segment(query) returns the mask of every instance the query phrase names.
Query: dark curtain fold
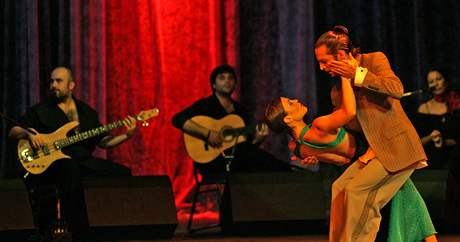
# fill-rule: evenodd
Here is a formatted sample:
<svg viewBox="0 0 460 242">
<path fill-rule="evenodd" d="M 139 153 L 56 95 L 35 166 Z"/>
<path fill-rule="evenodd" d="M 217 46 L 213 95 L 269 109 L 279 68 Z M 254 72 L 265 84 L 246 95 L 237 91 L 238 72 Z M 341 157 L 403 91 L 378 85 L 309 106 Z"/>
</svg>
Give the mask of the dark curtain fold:
<svg viewBox="0 0 460 242">
<path fill-rule="evenodd" d="M 460 4 L 456 1 L 396 0 L 383 1 L 245 0 L 162 0 L 128 1 L 120 0 L 100 1 L 78 0 L 46 1 L 6 0 L 0 2 L 2 14 L 1 33 L 1 111 L 13 118 L 17 118 L 31 105 L 39 101 L 46 92 L 46 83 L 51 69 L 58 65 L 69 65 L 74 71 L 77 87 L 75 95 L 99 111 L 102 122 L 114 121 L 153 107 L 160 107 L 160 115 L 152 120 L 149 128 L 141 128 L 132 140 L 108 152 L 97 153 L 129 166 L 136 175 L 168 174 L 173 182 L 177 200 L 179 205 L 186 201 L 191 186 L 192 164 L 185 152 L 180 132 L 171 125 L 171 116 L 197 99 L 210 94 L 209 73 L 214 66 L 225 62 L 236 66 L 240 75 L 239 89 L 235 96 L 254 114 L 254 122 L 263 118 L 265 106 L 273 98 L 281 95 L 298 98 L 309 105 L 312 116 L 330 112 L 329 90 L 332 83 L 328 77 L 319 71 L 314 58 L 313 46 L 317 37 L 335 24 L 345 24 L 350 30 L 352 39 L 364 52 L 380 50 L 387 54 L 395 71 L 401 78 L 407 91 L 425 88 L 425 73 L 429 66 L 441 66 L 456 86 L 459 73 Z M 8 147 L 7 133 L 11 125 L 1 120 L 0 177 L 14 176 L 15 147 Z M 283 159 L 287 159 L 286 136 L 272 135 L 262 147 Z M 411 96 L 402 102 L 412 111 L 425 96 Z"/>
<path fill-rule="evenodd" d="M 363 52 L 378 51 L 383 51 L 389 59 L 393 69 L 403 82 L 406 92 L 426 88 L 426 72 L 431 67 L 440 67 L 454 84 L 458 88 L 460 73 L 459 62 L 460 50 L 456 47 L 459 43 L 460 31 L 460 17 L 457 13 L 460 9 L 460 3 L 453 1 L 444 1 L 412 0 L 398 1 L 394 0 L 386 1 L 315 1 L 315 37 L 319 37 L 320 34 L 336 24 L 342 24 L 348 27 L 355 44 L 361 47 Z M 414 96 L 403 99 L 403 103 L 409 113 L 414 112 L 421 101 L 427 98 L 428 92 L 422 95 Z M 322 78 L 317 80 L 322 83 Z"/>
<path fill-rule="evenodd" d="M 1 96 L 2 103 L 0 111 L 11 118 L 16 119 L 26 110 L 26 107 L 38 100 L 40 94 L 39 67 L 38 34 L 39 30 L 38 19 L 38 3 L 24 0 L 15 1 L 7 0 L 0 3 L 2 14 L 2 23 L 1 27 L 2 39 L 1 52 L 2 60 L 1 87 L 2 85 Z M 8 142 L 7 135 L 9 130 L 13 124 L 3 119 L 1 121 L 1 144 L 0 177 L 10 177 L 15 175 L 16 168 L 14 144 Z"/>
<path fill-rule="evenodd" d="M 313 57 L 313 1 L 252 0 L 240 2 L 240 44 L 241 52 L 240 56 L 241 70 L 241 100 L 250 110 L 254 110 L 255 119 L 259 121 L 263 118 L 266 105 L 275 97 L 284 96 L 296 98 L 308 104 L 312 113 L 316 113 L 318 106 L 318 98 L 315 74 L 315 63 Z M 288 161 L 287 136 L 271 135 L 262 146 L 282 160 Z"/>
</svg>

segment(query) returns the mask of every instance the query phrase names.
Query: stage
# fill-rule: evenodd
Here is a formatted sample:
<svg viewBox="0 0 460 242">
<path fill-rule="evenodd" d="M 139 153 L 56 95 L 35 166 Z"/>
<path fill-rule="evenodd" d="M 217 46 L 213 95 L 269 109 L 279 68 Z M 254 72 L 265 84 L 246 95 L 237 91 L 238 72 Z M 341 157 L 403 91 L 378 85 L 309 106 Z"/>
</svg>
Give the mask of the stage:
<svg viewBox="0 0 460 242">
<path fill-rule="evenodd" d="M 84 179 L 84 183 L 87 208 L 92 233 L 90 237 L 98 241 L 232 241 L 327 241 L 326 203 L 323 198 L 322 181 L 318 174 L 294 173 L 271 173 L 236 174 L 229 177 L 226 192 L 221 195 L 222 205 L 218 207 L 216 201 L 208 202 L 214 195 L 210 194 L 202 197 L 193 219 L 193 230 L 201 227 L 220 223 L 222 225 L 210 230 L 200 230 L 193 233 L 188 232 L 189 213 L 190 207 L 177 208 L 174 204 L 172 186 L 167 176 Z M 445 207 L 447 188 L 446 182 L 447 173 L 443 171 L 421 171 L 412 177 L 427 202 L 436 230 L 440 233 L 438 240 L 443 242 L 460 241 L 452 206 Z M 28 196 L 23 183 L 19 180 L 2 180 L 0 190 L 2 197 L 2 219 L 0 219 L 0 231 L 15 231 L 21 233 L 10 236 L 12 238 L 28 238 L 21 231 L 33 231 L 32 212 L 30 208 Z M 387 231 L 387 216 L 384 208 L 382 212 L 383 216 L 381 231 Z M 21 240 L 1 240 L 6 238 L 1 235 L 0 241 L 23 241 Z M 387 238 L 380 234 L 377 238 Z"/>
<path fill-rule="evenodd" d="M 281 236 L 253 236 L 249 237 L 243 236 L 233 236 L 211 235 L 193 235 L 195 236 L 187 235 L 177 235 L 171 239 L 158 241 L 195 241 L 218 242 L 268 242 L 281 241 L 286 242 L 291 241 L 314 242 L 327 242 L 328 240 L 327 235 L 303 235 Z M 444 242 L 456 242 L 460 241 L 460 235 L 444 235 L 440 234 L 437 241 Z M 129 241 L 118 241 L 121 242 L 131 242 Z M 136 242 L 142 242 L 140 241 L 136 240 Z"/>
</svg>

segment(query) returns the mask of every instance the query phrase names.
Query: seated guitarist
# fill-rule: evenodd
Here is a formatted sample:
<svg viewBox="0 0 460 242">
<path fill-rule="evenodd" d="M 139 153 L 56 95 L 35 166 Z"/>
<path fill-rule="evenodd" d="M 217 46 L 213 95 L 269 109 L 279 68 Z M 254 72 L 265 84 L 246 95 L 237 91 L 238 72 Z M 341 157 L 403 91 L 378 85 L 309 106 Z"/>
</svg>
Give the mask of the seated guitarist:
<svg viewBox="0 0 460 242">
<path fill-rule="evenodd" d="M 182 130 L 186 133 L 204 140 L 210 147 L 220 147 L 223 141 L 217 130 L 213 130 L 198 123 L 191 119 L 198 115 L 203 115 L 217 120 L 221 119 L 230 114 L 235 114 L 241 117 L 247 126 L 249 119 L 248 113 L 242 105 L 232 99 L 231 95 L 236 86 L 236 77 L 235 70 L 230 65 L 220 65 L 213 70 L 210 76 L 210 83 L 212 88 L 213 94 L 197 101 L 174 116 L 172 122 L 175 127 Z M 264 124 L 258 126 L 253 137 L 249 137 L 246 142 L 236 145 L 235 151 L 235 155 L 230 167 L 231 171 L 252 171 L 275 170 L 290 170 L 290 165 L 284 162 L 278 160 L 270 154 L 258 148 L 257 145 L 261 143 L 268 134 L 268 127 Z M 200 164 L 196 162 L 193 163 L 200 171 L 206 180 L 206 175 L 215 175 L 224 174 L 226 170 L 226 162 L 222 155 L 208 163 Z M 223 153 L 231 154 L 231 147 Z"/>
<path fill-rule="evenodd" d="M 136 129 L 136 121 L 130 116 L 125 123 L 126 133 L 117 136 L 101 135 L 71 145 L 63 149 L 63 153 L 69 155 L 72 159 L 64 159 L 56 161 L 45 171 L 41 174 L 28 176 L 25 181 L 31 191 L 38 189 L 40 184 L 49 183 L 55 183 L 60 193 L 62 216 L 69 225 L 73 237 L 77 239 L 88 230 L 88 221 L 81 182 L 81 176 L 85 173 L 95 171 L 89 167 L 85 167 L 80 164 L 92 164 L 86 161 L 93 158 L 92 154 L 96 145 L 102 148 L 110 148 L 118 145 L 130 138 Z M 71 70 L 65 67 L 57 67 L 52 71 L 49 83 L 49 98 L 29 108 L 22 118 L 22 124 L 38 133 L 33 134 L 18 126 L 14 126 L 9 133 L 9 137 L 13 139 L 28 139 L 34 148 L 42 147 L 46 141 L 43 134 L 52 133 L 62 126 L 71 121 L 78 121 L 79 125 L 72 132 L 81 132 L 93 129 L 101 126 L 97 112 L 85 103 L 75 98 L 72 94 L 75 84 Z M 130 175 L 130 169 L 110 162 L 103 163 L 99 162 L 102 174 L 112 170 L 124 175 Z M 50 219 L 45 216 L 54 216 L 39 213 L 38 227 L 42 233 L 49 233 Z"/>
</svg>

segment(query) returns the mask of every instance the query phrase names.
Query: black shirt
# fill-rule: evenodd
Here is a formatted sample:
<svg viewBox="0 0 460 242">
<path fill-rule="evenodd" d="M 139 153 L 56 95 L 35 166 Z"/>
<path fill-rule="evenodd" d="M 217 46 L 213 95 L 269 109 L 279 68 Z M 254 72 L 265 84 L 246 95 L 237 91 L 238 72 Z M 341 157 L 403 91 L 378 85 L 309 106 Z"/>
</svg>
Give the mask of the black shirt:
<svg viewBox="0 0 460 242">
<path fill-rule="evenodd" d="M 39 132 L 45 134 L 52 133 L 70 121 L 66 115 L 57 105 L 57 104 L 51 101 L 45 101 L 37 104 L 28 109 L 22 119 L 22 124 L 27 127 L 33 128 Z M 82 132 L 99 127 L 101 125 L 98 118 L 97 112 L 84 102 L 74 99 L 77 109 L 79 120 L 78 132 Z M 63 152 L 73 158 L 86 158 L 91 157 L 96 145 L 104 135 L 99 136 L 84 140 L 64 148 Z M 75 135 L 75 129 L 68 132 L 67 136 Z"/>
<path fill-rule="evenodd" d="M 225 109 L 214 94 L 205 98 L 201 99 L 197 101 L 193 104 L 182 111 L 174 115 L 172 121 L 173 125 L 177 128 L 181 129 L 186 121 L 195 116 L 200 115 L 204 115 L 216 119 L 220 119 L 224 117 L 229 114 L 234 114 L 239 115 L 244 121 L 247 126 L 249 120 L 248 115 L 245 109 L 237 102 L 233 101 L 234 106 L 234 110 L 232 113 L 228 113 Z"/>
<path fill-rule="evenodd" d="M 460 120 L 460 110 L 456 110 L 442 115 L 425 114 L 417 113 L 412 120 L 417 131 L 420 137 L 424 137 L 430 134 L 435 128 L 440 131 L 444 141 L 447 139 L 452 139 L 456 141 L 457 145 L 455 146 L 449 146 L 435 147 L 433 141 L 423 145 L 428 158 L 429 168 L 437 169 L 448 168 L 454 160 L 457 162 L 458 156 L 458 147 L 460 143 L 460 127 L 458 124 Z"/>
<path fill-rule="evenodd" d="M 291 169 L 289 164 L 276 159 L 273 155 L 260 149 L 249 141 L 253 139 L 249 133 L 248 142 L 239 143 L 236 147 L 234 158 L 231 163 L 231 170 L 236 172 L 245 171 L 243 172 L 266 171 L 279 171 L 283 170 L 287 171 Z M 249 117 L 245 108 L 233 100 L 234 107 L 234 111 L 228 114 L 215 95 L 211 95 L 211 96 L 201 99 L 196 102 L 182 111 L 174 115 L 172 121 L 174 126 L 182 130 L 182 127 L 185 122 L 191 118 L 198 115 L 204 115 L 216 119 L 220 119 L 230 114 L 234 114 L 238 115 L 242 118 L 246 125 L 248 125 Z M 226 161 L 221 154 L 211 162 L 202 164 L 194 162 L 194 166 L 199 168 L 204 180 L 209 179 L 215 179 L 214 175 L 222 175 L 226 170 Z M 224 151 L 228 154 L 228 151 Z"/>
</svg>

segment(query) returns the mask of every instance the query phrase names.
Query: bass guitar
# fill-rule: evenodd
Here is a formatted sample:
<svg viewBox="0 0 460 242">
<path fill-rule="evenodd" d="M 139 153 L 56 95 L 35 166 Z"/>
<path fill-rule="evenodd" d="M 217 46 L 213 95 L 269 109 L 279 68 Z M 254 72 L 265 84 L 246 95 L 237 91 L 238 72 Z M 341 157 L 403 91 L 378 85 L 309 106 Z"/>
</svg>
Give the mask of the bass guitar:
<svg viewBox="0 0 460 242">
<path fill-rule="evenodd" d="M 57 160 L 61 159 L 72 158 L 61 151 L 63 148 L 76 143 L 99 135 L 107 132 L 113 129 L 121 127 L 127 119 L 124 119 L 80 133 L 67 137 L 67 133 L 79 125 L 77 121 L 70 122 L 64 125 L 52 133 L 44 135 L 45 144 L 39 148 L 33 148 L 28 139 L 20 139 L 17 148 L 19 161 L 28 173 L 36 174 L 40 174 L 47 170 L 47 168 Z M 134 117 L 136 121 L 142 121 L 144 126 L 148 125 L 147 120 L 158 115 L 160 111 L 156 108 L 143 111 Z"/>
</svg>

